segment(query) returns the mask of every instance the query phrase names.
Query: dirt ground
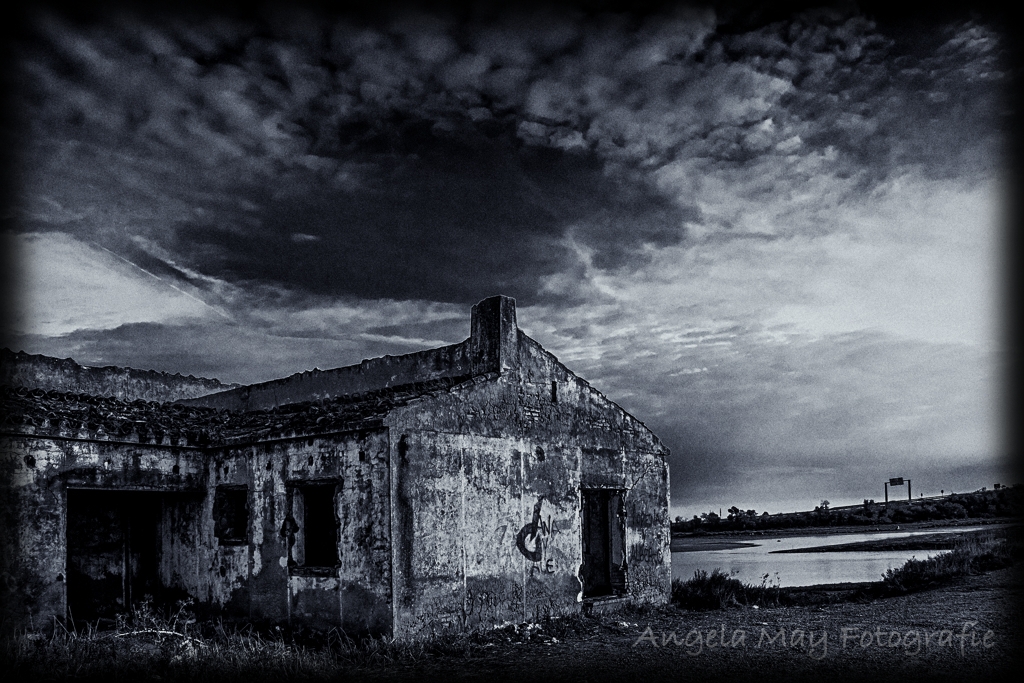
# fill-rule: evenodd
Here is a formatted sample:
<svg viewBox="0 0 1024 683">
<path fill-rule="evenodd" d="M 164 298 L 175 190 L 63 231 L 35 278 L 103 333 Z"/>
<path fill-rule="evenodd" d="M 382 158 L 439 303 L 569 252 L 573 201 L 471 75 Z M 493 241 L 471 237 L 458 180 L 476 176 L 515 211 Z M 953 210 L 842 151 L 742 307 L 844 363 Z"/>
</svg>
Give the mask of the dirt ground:
<svg viewBox="0 0 1024 683">
<path fill-rule="evenodd" d="M 756 608 L 740 607 L 721 611 L 695 612 L 672 608 L 627 613 L 587 625 L 578 632 L 554 643 L 541 636 L 528 644 L 498 643 L 478 646 L 465 657 L 438 657 L 413 665 L 394 665 L 351 672 L 361 680 L 394 681 L 428 678 L 455 681 L 662 681 L 744 681 L 748 680 L 977 681 L 1001 680 L 1011 674 L 1021 655 L 1021 599 L 1024 595 L 1024 582 L 1018 569 L 1007 569 L 971 577 L 955 585 L 901 597 L 817 607 Z"/>
</svg>

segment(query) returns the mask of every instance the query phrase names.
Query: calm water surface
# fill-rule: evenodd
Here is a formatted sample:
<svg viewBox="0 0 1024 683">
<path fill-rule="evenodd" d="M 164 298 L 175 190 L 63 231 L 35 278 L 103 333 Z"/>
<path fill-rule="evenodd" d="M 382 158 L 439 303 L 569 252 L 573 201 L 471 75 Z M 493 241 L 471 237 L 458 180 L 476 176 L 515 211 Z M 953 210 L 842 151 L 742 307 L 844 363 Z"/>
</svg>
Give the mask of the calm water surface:
<svg viewBox="0 0 1024 683">
<path fill-rule="evenodd" d="M 773 551 L 895 538 L 905 538 L 919 535 L 968 531 L 983 527 L 954 527 L 901 532 L 878 532 L 843 534 L 827 534 L 784 537 L 780 539 L 737 536 L 728 540 L 756 543 L 755 546 L 721 550 L 705 550 L 672 552 L 673 577 L 685 580 L 692 578 L 696 570 L 710 571 L 717 567 L 731 573 L 738 579 L 746 583 L 760 584 L 764 575 L 768 574 L 769 585 L 800 586 L 831 583 L 878 581 L 887 569 L 900 566 L 913 556 L 920 559 L 943 552 L 934 550 L 902 551 L 876 551 L 769 554 Z"/>
</svg>

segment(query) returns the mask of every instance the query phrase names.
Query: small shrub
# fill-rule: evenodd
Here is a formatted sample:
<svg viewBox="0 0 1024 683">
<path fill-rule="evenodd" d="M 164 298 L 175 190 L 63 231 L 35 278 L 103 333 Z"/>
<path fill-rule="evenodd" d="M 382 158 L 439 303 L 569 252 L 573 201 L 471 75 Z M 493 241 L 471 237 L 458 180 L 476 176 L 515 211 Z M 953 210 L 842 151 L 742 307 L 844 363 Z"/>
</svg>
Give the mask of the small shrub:
<svg viewBox="0 0 1024 683">
<path fill-rule="evenodd" d="M 687 581 L 674 580 L 672 586 L 672 601 L 679 606 L 690 609 L 722 609 L 730 605 L 739 604 L 739 598 L 744 592 L 744 584 L 719 568 L 715 568 L 710 574 L 703 570 L 697 570 L 693 578 Z"/>
<path fill-rule="evenodd" d="M 745 584 L 730 575 L 720 568 L 715 568 L 710 574 L 703 570 L 697 570 L 692 578 L 686 581 L 674 580 L 672 586 L 672 602 L 681 608 L 702 610 L 721 609 L 738 605 L 777 606 L 788 600 L 787 590 L 782 590 L 778 572 L 772 581 L 769 573 L 764 574 L 759 585 Z"/>
</svg>

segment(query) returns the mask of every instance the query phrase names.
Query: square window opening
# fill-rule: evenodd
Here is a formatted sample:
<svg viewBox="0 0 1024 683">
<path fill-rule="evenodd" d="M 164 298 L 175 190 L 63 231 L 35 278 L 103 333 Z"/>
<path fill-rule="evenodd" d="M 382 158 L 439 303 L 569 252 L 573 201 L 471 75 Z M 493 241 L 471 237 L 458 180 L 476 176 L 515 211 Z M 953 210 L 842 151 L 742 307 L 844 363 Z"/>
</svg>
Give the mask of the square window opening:
<svg viewBox="0 0 1024 683">
<path fill-rule="evenodd" d="M 243 545 L 247 543 L 248 529 L 248 492 L 245 486 L 222 486 L 217 487 L 215 494 L 213 507 L 214 533 L 220 545 Z"/>
</svg>

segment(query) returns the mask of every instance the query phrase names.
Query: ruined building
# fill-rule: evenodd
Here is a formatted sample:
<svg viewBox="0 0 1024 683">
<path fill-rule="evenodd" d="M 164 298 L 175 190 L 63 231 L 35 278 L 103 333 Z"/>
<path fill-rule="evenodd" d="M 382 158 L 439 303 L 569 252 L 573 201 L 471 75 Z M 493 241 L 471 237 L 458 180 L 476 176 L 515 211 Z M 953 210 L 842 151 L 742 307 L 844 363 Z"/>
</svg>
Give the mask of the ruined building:
<svg viewBox="0 0 1024 683">
<path fill-rule="evenodd" d="M 589 606 L 666 602 L 671 588 L 667 450 L 647 427 L 571 372 L 517 327 L 514 300 L 494 296 L 473 306 L 470 338 L 450 346 L 241 387 L 208 380 L 119 368 L 84 368 L 71 361 L 3 352 L 0 454 L 4 474 L 0 518 L 4 623 L 7 627 L 49 624 L 55 616 L 86 620 L 108 617 L 149 595 L 157 601 L 191 597 L 204 612 L 257 622 L 330 627 L 408 638 L 573 613 Z"/>
</svg>

